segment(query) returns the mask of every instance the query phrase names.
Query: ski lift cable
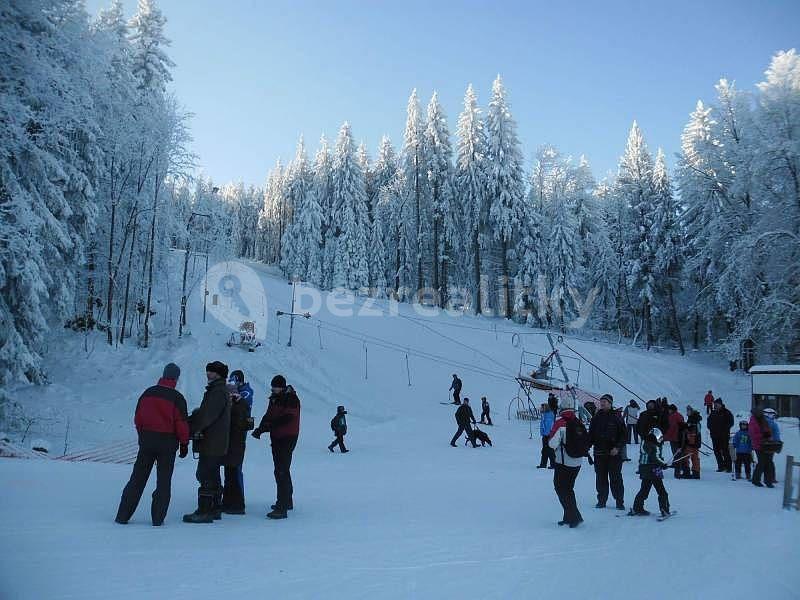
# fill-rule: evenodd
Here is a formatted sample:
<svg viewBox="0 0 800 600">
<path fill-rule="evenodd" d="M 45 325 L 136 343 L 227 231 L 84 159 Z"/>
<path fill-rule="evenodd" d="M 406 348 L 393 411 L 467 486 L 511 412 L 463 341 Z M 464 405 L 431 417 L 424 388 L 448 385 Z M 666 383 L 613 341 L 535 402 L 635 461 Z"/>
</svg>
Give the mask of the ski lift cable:
<svg viewBox="0 0 800 600">
<path fill-rule="evenodd" d="M 630 393 L 643 402 L 647 402 L 642 397 L 605 371 L 595 363 L 588 359 L 564 341 L 562 336 L 558 336 L 558 342 L 562 344 L 571 351 L 583 360 L 591 365 L 622 388 Z"/>
<path fill-rule="evenodd" d="M 317 327 L 354 340 L 371 343 L 376 346 L 426 359 L 431 361 L 450 365 L 497 379 L 506 380 L 512 380 L 513 376 L 448 358 L 421 350 L 413 349 L 384 339 L 355 332 L 345 327 L 314 318 L 317 323 Z"/>
</svg>

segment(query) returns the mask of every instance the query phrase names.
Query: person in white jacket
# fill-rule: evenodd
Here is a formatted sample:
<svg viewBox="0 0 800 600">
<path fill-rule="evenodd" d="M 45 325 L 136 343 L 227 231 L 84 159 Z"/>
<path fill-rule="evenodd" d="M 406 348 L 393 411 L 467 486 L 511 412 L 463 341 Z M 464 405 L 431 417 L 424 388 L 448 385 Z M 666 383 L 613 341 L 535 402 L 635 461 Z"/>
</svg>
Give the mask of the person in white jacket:
<svg viewBox="0 0 800 600">
<path fill-rule="evenodd" d="M 566 443 L 567 427 L 569 423 L 577 418 L 572 408 L 562 408 L 559 415 L 552 428 L 548 439 L 548 443 L 555 453 L 554 488 L 563 509 L 563 518 L 557 525 L 567 525 L 571 528 L 577 527 L 583 520 L 577 505 L 574 490 L 574 485 L 583 461 L 582 457 L 575 458 L 566 451 Z"/>
</svg>

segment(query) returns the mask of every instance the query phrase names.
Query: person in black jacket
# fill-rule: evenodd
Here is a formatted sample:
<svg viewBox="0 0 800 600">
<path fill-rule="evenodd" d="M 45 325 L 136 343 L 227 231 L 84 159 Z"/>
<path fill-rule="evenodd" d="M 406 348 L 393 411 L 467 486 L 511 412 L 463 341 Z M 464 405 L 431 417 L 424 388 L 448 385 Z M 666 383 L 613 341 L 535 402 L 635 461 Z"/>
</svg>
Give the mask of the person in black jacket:
<svg viewBox="0 0 800 600">
<path fill-rule="evenodd" d="M 718 398 L 714 401 L 712 413 L 707 417 L 707 425 L 712 442 L 713 449 L 718 466 L 717 472 L 732 472 L 732 462 L 729 451 L 730 431 L 734 423 L 734 418 L 732 414 L 725 406 L 721 398 Z"/>
<path fill-rule="evenodd" d="M 254 427 L 251 415 L 251 407 L 239 391 L 239 386 L 244 383 L 243 373 L 241 378 L 232 376 L 232 380 L 228 385 L 228 390 L 231 401 L 230 438 L 228 451 L 224 460 L 224 482 L 222 494 L 222 512 L 229 514 L 245 514 L 245 502 L 243 485 L 242 468 L 245 455 L 247 432 Z M 237 375 L 242 373 L 241 371 L 234 371 Z"/>
<path fill-rule="evenodd" d="M 624 487 L 622 475 L 623 450 L 626 443 L 626 431 L 625 426 L 618 414 L 613 409 L 613 397 L 609 394 L 605 394 L 599 399 L 600 408 L 592 418 L 589 429 L 589 433 L 594 449 L 594 468 L 596 475 L 597 504 L 595 508 L 604 508 L 608 499 L 609 485 L 618 510 L 624 510 Z"/>
<path fill-rule="evenodd" d="M 492 423 L 490 415 L 490 406 L 488 400 L 484 395 L 481 400 L 482 409 L 480 423 L 485 424 L 492 426 Z"/>
<path fill-rule="evenodd" d="M 462 382 L 454 372 L 452 382 L 449 390 L 453 391 L 453 404 L 461 405 L 460 394 L 462 387 Z"/>
<path fill-rule="evenodd" d="M 206 372 L 208 383 L 200 407 L 193 412 L 190 418 L 190 425 L 193 442 L 193 451 L 199 455 L 196 476 L 199 483 L 198 496 L 198 509 L 193 513 L 184 515 L 183 520 L 188 523 L 209 523 L 222 517 L 222 483 L 220 475 L 220 469 L 228 452 L 230 436 L 231 404 L 226 385 L 228 366 L 218 361 L 206 364 Z"/>
<path fill-rule="evenodd" d="M 335 440 L 327 447 L 332 454 L 334 451 L 334 447 L 338 444 L 341 453 L 347 453 L 349 450 L 345 447 L 343 439 L 347 432 L 346 416 L 347 412 L 344 406 L 337 406 L 337 414 L 332 419 L 330 425 L 335 435 Z"/>
<path fill-rule="evenodd" d="M 469 440 L 472 444 L 473 448 L 477 447 L 473 430 L 472 429 L 471 424 L 476 424 L 476 420 L 469 404 L 469 399 L 464 397 L 463 404 L 456 410 L 455 419 L 458 425 L 458 429 L 451 441 L 450 445 L 456 447 L 456 441 L 458 440 L 462 433 L 466 432 Z"/>
<path fill-rule="evenodd" d="M 648 400 L 646 404 L 646 410 L 640 413 L 637 423 L 637 430 L 641 438 L 643 438 L 655 428 L 660 428 L 661 421 L 662 421 L 660 412 L 658 408 L 658 403 L 654 400 Z"/>
<path fill-rule="evenodd" d="M 175 389 L 180 373 L 179 367 L 172 362 L 164 367 L 162 376 L 157 385 L 149 387 L 140 397 L 137 403 L 134 421 L 138 436 L 139 448 L 130 478 L 123 491 L 115 521 L 120 524 L 127 524 L 137 507 L 154 465 L 156 465 L 157 481 L 151 504 L 151 517 L 153 526 L 161 526 L 166 516 L 171 496 L 171 484 L 176 452 L 180 447 L 179 456 L 184 459 L 188 453 L 189 431 L 186 401 L 182 394 Z"/>
</svg>

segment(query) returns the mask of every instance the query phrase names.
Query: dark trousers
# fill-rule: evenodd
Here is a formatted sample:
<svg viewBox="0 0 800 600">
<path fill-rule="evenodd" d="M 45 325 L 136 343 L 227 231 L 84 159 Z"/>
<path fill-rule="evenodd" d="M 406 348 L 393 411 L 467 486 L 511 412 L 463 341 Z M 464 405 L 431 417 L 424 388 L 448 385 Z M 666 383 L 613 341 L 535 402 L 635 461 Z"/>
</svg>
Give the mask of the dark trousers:
<svg viewBox="0 0 800 600">
<path fill-rule="evenodd" d="M 453 390 L 453 403 L 456 404 L 461 404 L 460 397 L 460 390 Z"/>
<path fill-rule="evenodd" d="M 639 444 L 639 437 L 637 428 L 637 424 L 627 424 L 627 443 L 630 444 L 632 443 L 632 439 L 635 440 L 634 443 Z"/>
<path fill-rule="evenodd" d="M 542 444 L 540 465 L 539 466 L 543 468 L 546 467 L 548 462 L 550 467 L 555 467 L 555 453 L 554 449 L 550 448 L 548 444 L 548 436 L 542 436 Z"/>
<path fill-rule="evenodd" d="M 634 500 L 633 510 L 636 512 L 644 510 L 644 503 L 648 497 L 651 487 L 655 487 L 658 495 L 659 509 L 667 514 L 670 510 L 668 494 L 664 485 L 662 479 L 641 479 L 641 487 Z"/>
<path fill-rule="evenodd" d="M 485 410 L 482 410 L 480 421 L 482 424 L 485 423 L 489 425 L 492 425 L 491 416 L 490 418 L 489 410 L 487 409 L 483 409 Z"/>
<path fill-rule="evenodd" d="M 455 444 L 462 434 L 466 432 L 469 440 L 472 443 L 473 447 L 476 447 L 474 433 L 469 422 L 463 425 L 459 425 L 458 429 L 456 433 L 451 440 L 451 444 Z"/>
<path fill-rule="evenodd" d="M 735 468 L 736 472 L 736 477 L 739 478 L 741 477 L 742 467 L 744 467 L 746 477 L 749 479 L 751 478 L 751 471 L 752 457 L 751 453 L 737 453 L 736 456 Z"/>
<path fill-rule="evenodd" d="M 594 455 L 594 468 L 596 475 L 596 482 L 597 498 L 599 503 L 605 504 L 608 498 L 609 492 L 609 481 L 611 494 L 617 503 L 624 503 L 624 486 L 622 476 L 622 459 L 620 456 L 600 455 Z"/>
<path fill-rule="evenodd" d="M 732 463 L 729 448 L 730 435 L 724 435 L 712 436 L 712 444 L 718 468 L 730 472 L 732 469 Z"/>
<path fill-rule="evenodd" d="M 563 521 L 568 524 L 574 524 L 583 521 L 582 517 L 578 509 L 574 492 L 574 485 L 581 467 L 567 467 L 556 462 L 554 473 L 554 488 L 563 509 Z"/>
<path fill-rule="evenodd" d="M 758 451 L 756 451 L 757 463 L 754 469 L 752 481 L 756 483 L 761 483 L 762 473 L 764 478 L 765 483 L 770 484 L 775 481 L 775 468 L 773 458 L 773 453 Z"/>
<path fill-rule="evenodd" d="M 276 484 L 277 495 L 276 504 L 281 509 L 285 510 L 293 506 L 293 487 L 290 470 L 293 452 L 297 442 L 297 437 L 291 437 L 272 440 L 271 445 L 274 467 L 274 473 Z"/>
<path fill-rule="evenodd" d="M 223 509 L 245 510 L 245 504 L 242 471 L 242 466 L 226 464 L 224 467 L 224 480 L 222 502 Z"/>
<path fill-rule="evenodd" d="M 154 465 L 156 465 L 156 488 L 152 495 L 151 512 L 151 517 L 153 524 L 162 524 L 165 518 L 171 498 L 171 479 L 174 467 L 176 448 L 165 450 L 146 449 L 140 446 L 131 476 L 123 491 L 117 514 L 117 520 L 127 522 L 133 515 L 137 507 Z"/>
<path fill-rule="evenodd" d="M 334 441 L 329 445 L 329 449 L 333 449 L 338 443 L 339 448 L 341 452 L 346 452 L 347 450 L 344 444 L 343 438 L 345 437 L 341 434 L 337 433 L 336 432 Z"/>
</svg>

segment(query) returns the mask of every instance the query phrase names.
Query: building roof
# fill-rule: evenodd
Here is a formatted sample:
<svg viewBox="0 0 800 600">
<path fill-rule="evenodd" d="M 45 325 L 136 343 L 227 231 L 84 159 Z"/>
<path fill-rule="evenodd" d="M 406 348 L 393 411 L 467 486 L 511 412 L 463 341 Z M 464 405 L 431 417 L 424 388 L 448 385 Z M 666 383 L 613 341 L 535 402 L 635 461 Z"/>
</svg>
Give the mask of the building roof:
<svg viewBox="0 0 800 600">
<path fill-rule="evenodd" d="M 758 365 L 752 366 L 749 370 L 749 374 L 800 374 L 800 364 L 785 364 L 783 365 Z"/>
</svg>

